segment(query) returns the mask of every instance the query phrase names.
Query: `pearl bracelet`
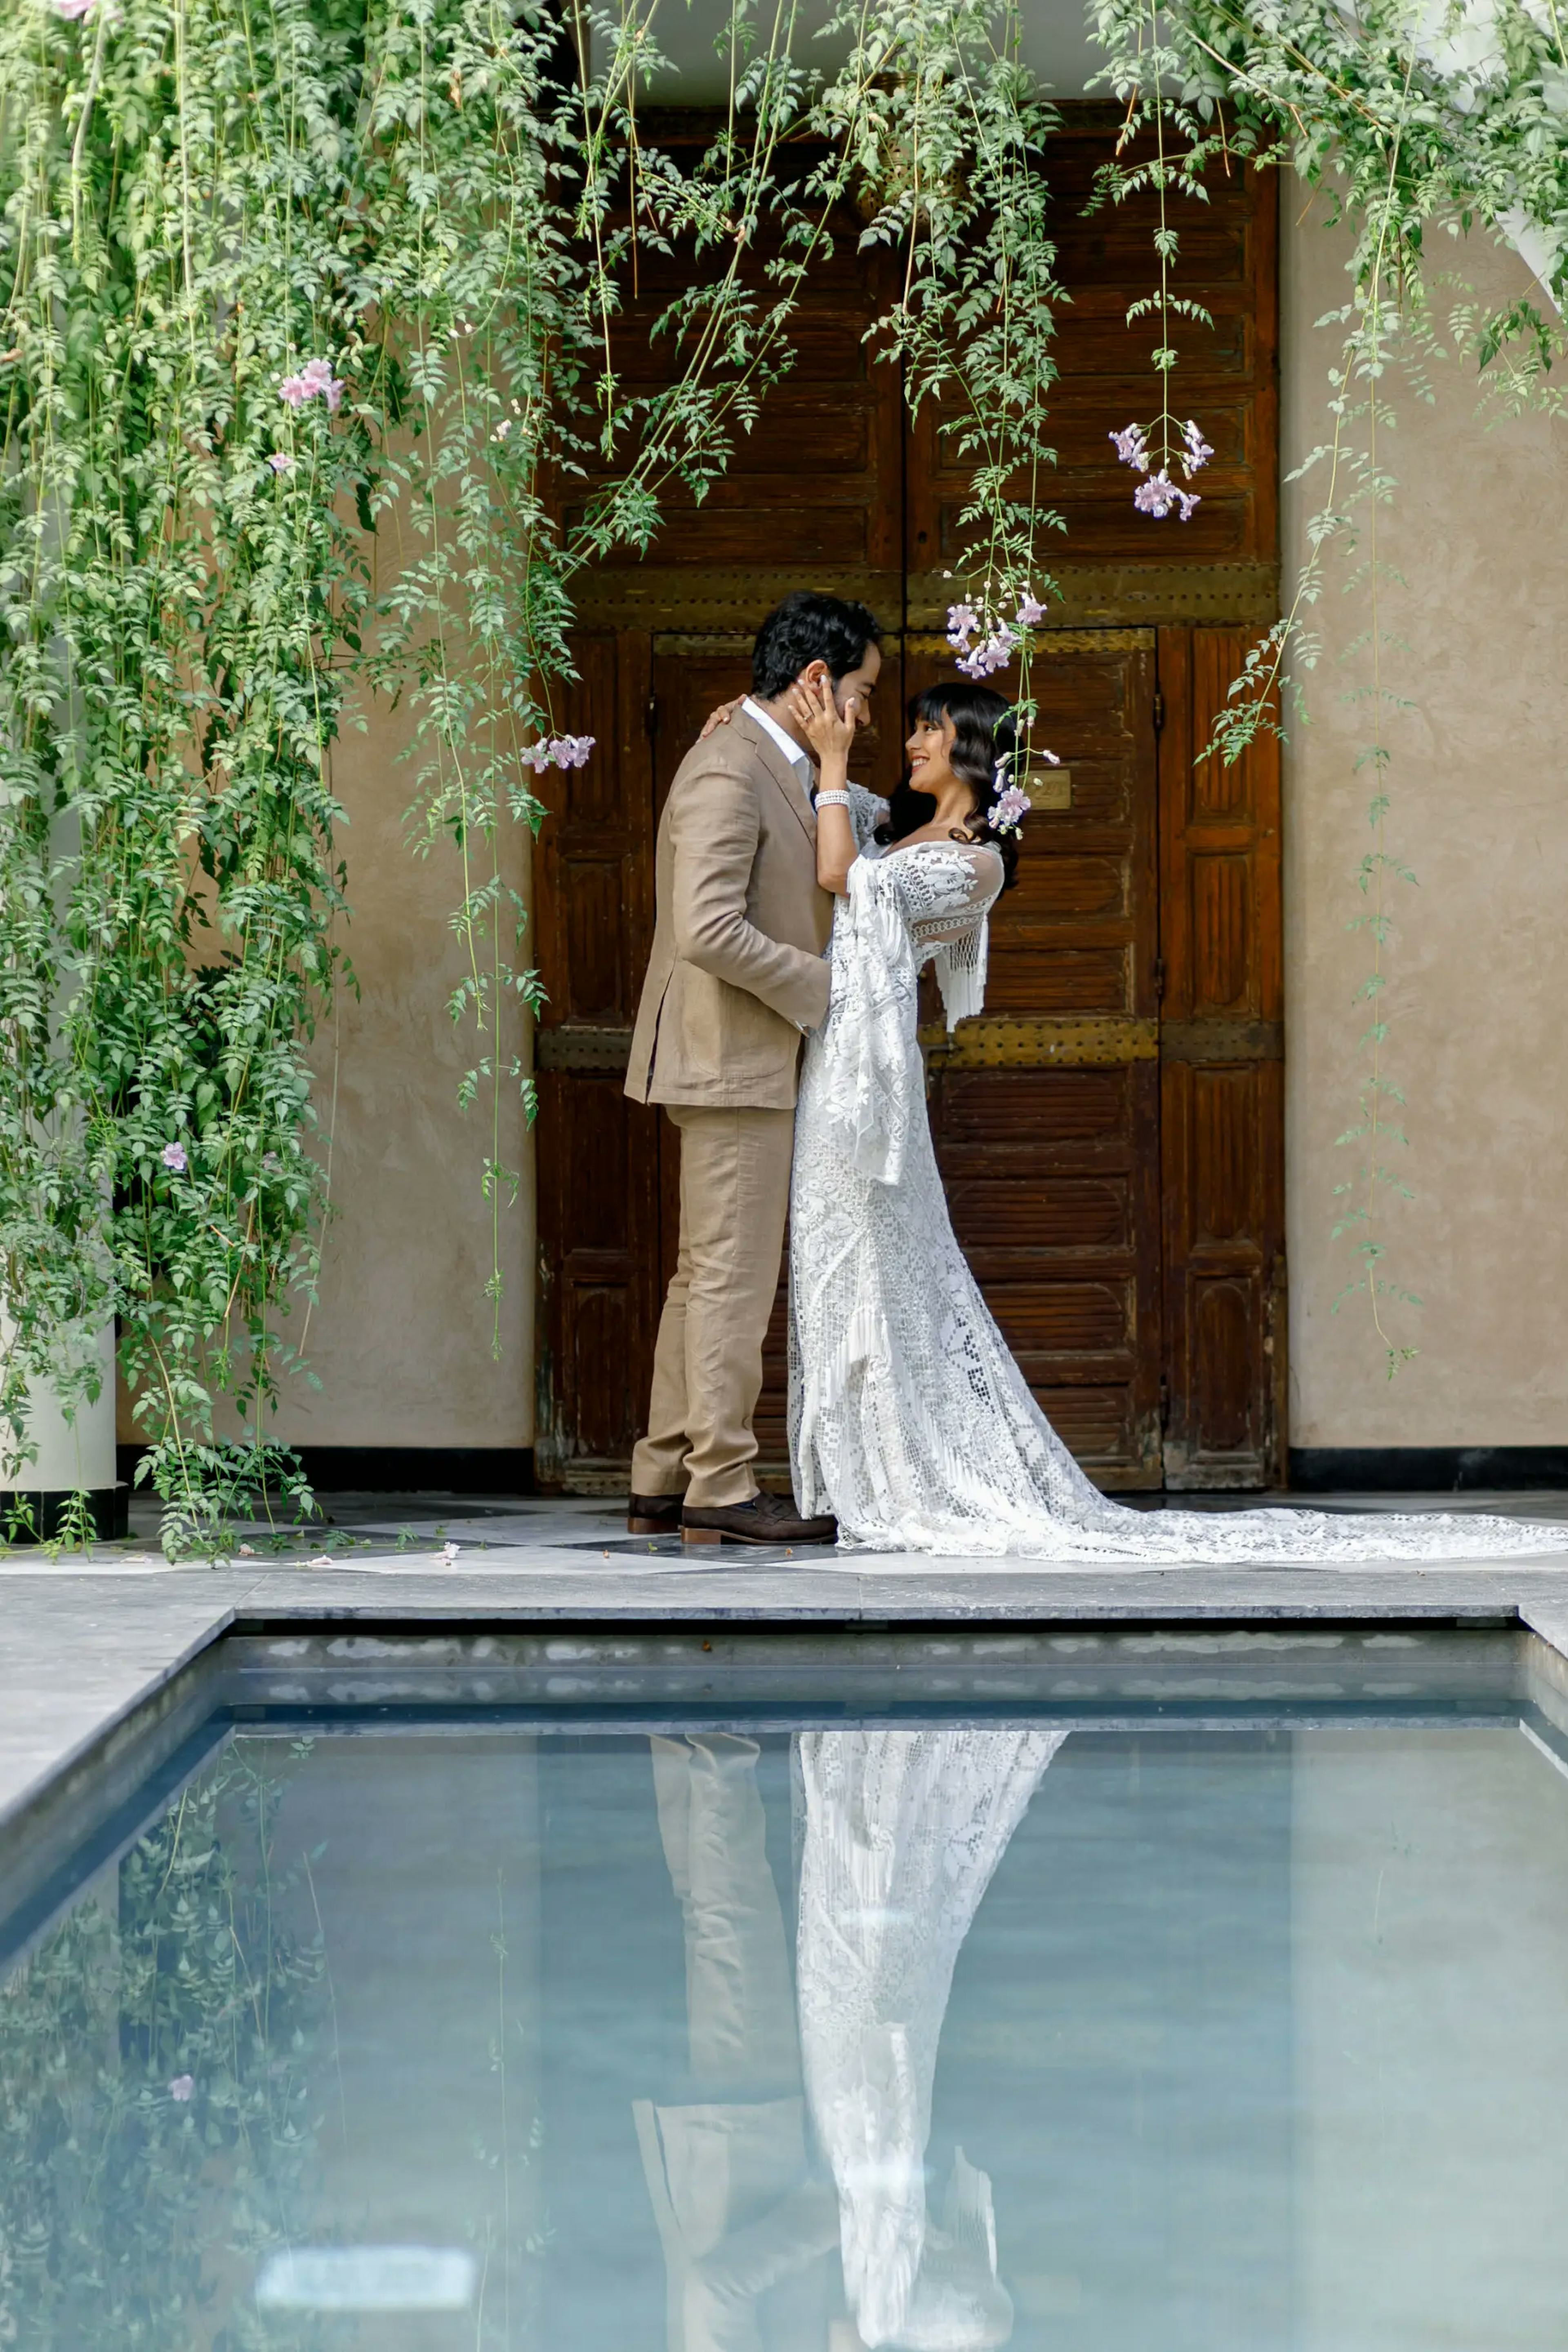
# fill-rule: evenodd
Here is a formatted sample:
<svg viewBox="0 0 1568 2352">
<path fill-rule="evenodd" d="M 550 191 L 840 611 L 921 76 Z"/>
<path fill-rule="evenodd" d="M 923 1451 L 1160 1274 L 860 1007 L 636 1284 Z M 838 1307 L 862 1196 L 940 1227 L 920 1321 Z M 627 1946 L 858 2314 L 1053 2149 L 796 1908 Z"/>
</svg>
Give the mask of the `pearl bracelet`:
<svg viewBox="0 0 1568 2352">
<path fill-rule="evenodd" d="M 848 809 L 852 804 L 852 795 L 847 790 L 837 789 L 819 790 L 816 796 L 816 804 L 818 808 L 825 806 L 839 806 Z"/>
</svg>

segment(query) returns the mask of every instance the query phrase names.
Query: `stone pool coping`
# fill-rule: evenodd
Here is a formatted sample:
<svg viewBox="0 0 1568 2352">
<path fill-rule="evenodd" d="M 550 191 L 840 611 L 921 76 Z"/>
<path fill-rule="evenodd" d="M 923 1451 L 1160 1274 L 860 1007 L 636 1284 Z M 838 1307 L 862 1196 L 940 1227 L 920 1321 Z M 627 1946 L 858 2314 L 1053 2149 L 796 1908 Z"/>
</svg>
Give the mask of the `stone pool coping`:
<svg viewBox="0 0 1568 2352">
<path fill-rule="evenodd" d="M 468 1503 L 454 1497 L 440 1518 L 422 1501 L 411 1524 L 396 1500 L 343 1514 L 359 1549 L 351 1554 L 169 1568 L 136 1544 L 97 1548 L 86 1561 L 12 1552 L 0 1564 L 0 1829 L 86 1763 L 227 1633 L 339 1627 L 357 1630 L 718 1625 L 796 1627 L 1200 1625 L 1234 1627 L 1399 1622 L 1524 1628 L 1568 1661 L 1568 1559 L 1560 1566 L 1474 1558 L 1416 1569 L 1394 1562 L 1344 1569 L 1045 1569 L 1024 1560 L 984 1564 L 893 1555 L 698 1553 L 627 1547 L 621 1519 L 600 1503 Z M 1508 1498 L 1539 1516 L 1560 1516 L 1559 1497 Z M 446 1565 L 436 1535 L 459 1543 L 456 1563 Z"/>
</svg>

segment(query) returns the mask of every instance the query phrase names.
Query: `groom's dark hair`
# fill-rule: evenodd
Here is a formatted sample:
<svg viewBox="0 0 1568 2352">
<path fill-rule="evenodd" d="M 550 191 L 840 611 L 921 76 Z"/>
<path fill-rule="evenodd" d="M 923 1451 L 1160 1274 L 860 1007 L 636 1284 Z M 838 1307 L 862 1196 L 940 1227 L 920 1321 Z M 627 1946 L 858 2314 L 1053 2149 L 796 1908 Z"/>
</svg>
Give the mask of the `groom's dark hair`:
<svg viewBox="0 0 1568 2352">
<path fill-rule="evenodd" d="M 880 625 L 867 604 L 800 590 L 786 597 L 767 617 L 757 633 L 752 654 L 752 693 L 767 700 L 783 694 L 812 662 L 822 659 L 835 682 L 859 666 L 869 645 L 881 645 Z"/>
</svg>

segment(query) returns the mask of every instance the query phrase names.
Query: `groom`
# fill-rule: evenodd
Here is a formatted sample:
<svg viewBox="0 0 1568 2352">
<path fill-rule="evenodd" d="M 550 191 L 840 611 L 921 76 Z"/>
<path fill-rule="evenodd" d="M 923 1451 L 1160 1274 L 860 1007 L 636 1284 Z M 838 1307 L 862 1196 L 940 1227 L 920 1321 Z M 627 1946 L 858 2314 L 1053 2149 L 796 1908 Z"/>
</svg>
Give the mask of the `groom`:
<svg viewBox="0 0 1568 2352">
<path fill-rule="evenodd" d="M 752 1419 L 762 1381 L 763 1341 L 776 1290 L 787 1211 L 795 1107 L 802 1037 L 826 1015 L 832 898 L 816 884 L 812 757 L 786 709 L 791 687 L 830 679 L 839 713 L 865 724 L 880 663 L 879 625 L 866 605 L 800 591 L 765 620 L 753 645 L 752 688 L 731 721 L 694 745 L 679 768 L 658 827 L 654 943 L 633 1037 L 626 1092 L 637 1101 L 664 1104 L 681 1135 L 679 1249 L 658 1333 L 647 1434 L 634 1450 L 628 1528 L 637 1535 L 680 1531 L 688 1543 L 828 1543 L 837 1538 L 831 1517 L 804 1518 L 794 1505 L 757 1490 Z"/>
</svg>

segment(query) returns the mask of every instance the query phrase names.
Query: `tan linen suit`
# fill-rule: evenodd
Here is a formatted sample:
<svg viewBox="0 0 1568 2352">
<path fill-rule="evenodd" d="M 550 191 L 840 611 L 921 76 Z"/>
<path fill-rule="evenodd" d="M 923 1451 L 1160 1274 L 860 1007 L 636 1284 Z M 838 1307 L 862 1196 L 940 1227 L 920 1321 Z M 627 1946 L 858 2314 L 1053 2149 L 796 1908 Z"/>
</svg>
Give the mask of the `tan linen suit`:
<svg viewBox="0 0 1568 2352">
<path fill-rule="evenodd" d="M 786 1211 L 801 1037 L 826 1015 L 832 898 L 816 881 L 816 814 L 794 770 L 765 731 L 742 712 L 689 751 L 678 772 L 658 832 L 655 940 L 634 1031 L 626 1091 L 637 1100 L 664 1104 L 681 1134 L 679 1251 L 657 1338 L 648 1433 L 633 1454 L 632 1491 L 649 1496 L 683 1493 L 694 1507 L 721 1508 L 746 1501 L 756 1490 L 752 1420 L 762 1379 L 762 1349 L 777 1284 Z"/>
</svg>

